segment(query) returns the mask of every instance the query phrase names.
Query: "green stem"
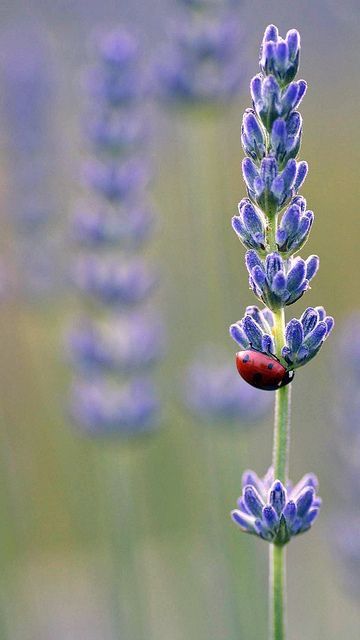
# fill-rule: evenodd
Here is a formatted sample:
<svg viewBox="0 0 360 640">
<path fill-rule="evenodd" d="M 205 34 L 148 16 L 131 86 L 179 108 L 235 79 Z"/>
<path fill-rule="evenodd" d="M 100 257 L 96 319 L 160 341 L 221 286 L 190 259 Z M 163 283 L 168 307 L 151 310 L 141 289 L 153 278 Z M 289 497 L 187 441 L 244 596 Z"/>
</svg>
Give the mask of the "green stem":
<svg viewBox="0 0 360 640">
<path fill-rule="evenodd" d="M 286 564 L 285 547 L 271 544 L 270 547 L 269 562 L 270 604 L 270 640 L 285 640 L 285 627 L 286 571 Z"/>
<path fill-rule="evenodd" d="M 285 590 L 286 586 L 285 565 L 285 551 L 284 546 L 270 545 L 270 554 L 269 558 L 270 564 L 269 586 L 270 600 L 270 640 L 285 640 L 285 603 L 286 597 Z M 288 473 L 290 418 L 291 386 L 289 385 L 276 390 L 275 406 L 273 456 L 274 478 L 286 484 Z M 284 308 L 274 312 L 274 336 L 277 356 L 279 357 L 285 340 L 285 319 Z"/>
</svg>

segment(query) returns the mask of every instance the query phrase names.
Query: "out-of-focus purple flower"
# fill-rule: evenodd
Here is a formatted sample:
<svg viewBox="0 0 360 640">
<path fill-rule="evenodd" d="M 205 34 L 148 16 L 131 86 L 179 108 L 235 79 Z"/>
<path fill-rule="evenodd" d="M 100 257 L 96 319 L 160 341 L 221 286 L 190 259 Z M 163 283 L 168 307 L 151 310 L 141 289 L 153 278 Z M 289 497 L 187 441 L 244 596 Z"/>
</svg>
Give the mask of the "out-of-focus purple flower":
<svg viewBox="0 0 360 640">
<path fill-rule="evenodd" d="M 138 45 L 133 36 L 123 29 L 117 28 L 99 39 L 97 51 L 98 57 L 97 65 L 90 69 L 88 75 L 88 89 L 93 98 L 102 102 L 114 108 L 132 104 L 144 97 L 146 86 L 143 75 L 140 71 L 140 54 Z"/>
<path fill-rule="evenodd" d="M 199 104 L 224 103 L 235 97 L 241 88 L 243 75 L 243 67 L 239 53 L 239 45 L 241 37 L 236 19 L 231 13 L 212 13 L 212 7 L 204 4 L 207 11 L 194 15 L 192 11 L 188 11 L 178 22 L 170 34 L 170 42 L 161 53 L 156 72 L 158 77 L 159 91 L 161 98 L 172 103 L 187 104 Z"/>
<path fill-rule="evenodd" d="M 245 471 L 242 480 L 243 491 L 238 501 L 238 508 L 232 511 L 232 518 L 242 531 L 256 535 L 269 542 L 279 545 L 284 545 L 293 537 L 310 529 L 320 510 L 321 500 L 316 494 L 318 487 L 318 482 L 315 474 L 307 474 L 294 486 L 289 482 L 284 486 L 280 481 L 274 478 L 273 468 L 271 466 L 266 474 L 261 480 L 254 471 Z"/>
<path fill-rule="evenodd" d="M 75 368 L 84 374 L 92 375 L 97 372 L 106 371 L 123 374 L 130 374 L 136 371 L 143 371 L 154 365 L 162 357 L 164 346 L 164 327 L 158 318 L 137 312 L 127 316 L 114 316 L 102 322 L 86 318 L 79 320 L 69 333 L 68 340 L 69 355 Z"/>
<path fill-rule="evenodd" d="M 223 353 L 213 348 L 209 348 L 200 353 L 188 369 L 185 376 L 184 395 L 185 402 L 189 409 L 203 421 L 220 424 L 226 422 L 234 423 L 240 429 L 259 421 L 264 417 L 269 409 L 272 400 L 269 395 L 246 384 L 240 377 L 234 376 L 233 371 L 233 365 Z"/>
<path fill-rule="evenodd" d="M 96 113 L 90 114 L 86 126 L 86 134 L 95 151 L 101 154 L 111 154 L 117 157 L 128 152 L 132 152 L 139 147 L 143 143 L 148 132 L 146 124 L 142 118 L 128 113 L 128 109 L 113 110 L 105 111 L 101 109 Z"/>
<path fill-rule="evenodd" d="M 355 514 L 344 510 L 335 514 L 332 522 L 333 526 L 334 536 L 332 541 L 336 550 L 336 557 L 342 564 L 342 569 L 344 577 L 343 583 L 348 591 L 357 598 L 360 590 L 360 538 L 359 534 L 360 528 L 360 522 L 359 509 Z M 343 524 L 339 528 L 339 522 Z"/>
<path fill-rule="evenodd" d="M 120 202 L 126 199 L 133 199 L 138 197 L 139 191 L 145 187 L 149 179 L 149 176 L 144 161 L 135 158 L 131 158 L 121 163 L 113 161 L 105 162 L 97 160 L 88 161 L 84 168 L 84 178 L 88 186 L 92 188 L 99 195 L 111 202 Z"/>
<path fill-rule="evenodd" d="M 12 150 L 19 155 L 37 153 L 46 149 L 48 140 L 47 136 L 49 123 L 49 104 L 53 91 L 53 79 L 51 73 L 49 53 L 45 35 L 40 29 L 30 25 L 17 27 L 4 32 L 0 42 L 2 53 L 1 73 L 3 82 L 2 93 L 3 109 L 7 124 L 7 137 Z"/>
<path fill-rule="evenodd" d="M 150 270 L 147 264 L 141 258 L 134 258 L 130 261 L 121 261 L 117 257 L 105 255 L 105 256 L 92 254 L 79 257 L 74 269 L 74 282 L 81 292 L 95 299 L 98 303 L 120 307 L 127 307 L 144 301 L 154 289 L 158 279 Z"/>
<path fill-rule="evenodd" d="M 137 249 L 150 237 L 154 227 L 155 217 L 151 207 L 147 204 L 121 205 L 111 206 L 84 202 L 78 207 L 73 216 L 71 233 L 73 240 L 81 246 L 91 248 L 112 247 L 116 246 L 127 251 Z"/>
<path fill-rule="evenodd" d="M 92 103 L 84 127 L 92 156 L 86 163 L 83 174 L 86 187 L 93 192 L 74 213 L 71 230 L 72 238 L 79 251 L 74 263 L 72 278 L 78 292 L 84 296 L 88 310 L 72 329 L 68 339 L 69 358 L 73 365 L 76 379 L 72 390 L 71 415 L 83 432 L 96 435 L 116 434 L 130 436 L 153 430 L 159 421 L 159 402 L 153 386 L 148 379 L 138 378 L 138 372 L 149 371 L 162 355 L 164 344 L 164 333 L 162 324 L 146 302 L 157 284 L 157 277 L 145 259 L 133 254 L 149 239 L 154 226 L 154 215 L 145 190 L 150 179 L 144 152 L 149 128 L 143 107 L 146 89 L 138 44 L 132 35 L 120 28 L 112 30 L 97 42 L 96 61 L 88 73 L 87 86 Z"/>
<path fill-rule="evenodd" d="M 51 51 L 45 30 L 30 22 L 8 29 L 0 36 L 2 93 L 1 103 L 6 135 L 4 141 L 7 147 L 6 159 L 9 177 L 8 184 L 7 204 L 9 221 L 15 230 L 14 243 L 17 262 L 17 277 L 14 281 L 14 291 L 31 299 L 46 296 L 62 287 L 62 280 L 57 275 L 61 270 L 61 252 L 60 241 L 56 253 L 53 240 L 55 235 L 59 241 L 60 230 L 55 227 L 55 215 L 58 209 L 52 193 L 56 169 L 51 119 L 56 79 L 51 61 Z M 52 264 L 52 269 L 46 268 L 45 263 Z M 41 256 L 38 252 L 41 245 Z"/>
<path fill-rule="evenodd" d="M 131 437 L 152 431 L 157 427 L 159 419 L 159 402 L 157 394 L 152 383 L 144 378 L 133 378 L 123 384 L 115 383 L 102 378 L 89 381 L 80 380 L 74 382 L 71 392 L 70 407 L 71 416 L 77 425 L 80 431 L 88 435 L 101 436 L 122 434 L 124 436 Z"/>
<path fill-rule="evenodd" d="M 333 371 L 337 373 L 333 380 L 335 386 L 333 390 L 333 404 L 332 408 L 337 429 L 336 438 L 333 442 L 334 448 L 333 456 L 339 480 L 336 484 L 337 497 L 339 505 L 331 516 L 329 529 L 332 533 L 331 539 L 332 549 L 335 553 L 336 558 L 341 564 L 344 586 L 350 594 L 358 598 L 360 587 L 360 476 L 360 433 L 359 429 L 360 405 L 360 315 L 358 310 L 349 314 L 341 326 L 339 336 L 333 352 Z"/>
</svg>

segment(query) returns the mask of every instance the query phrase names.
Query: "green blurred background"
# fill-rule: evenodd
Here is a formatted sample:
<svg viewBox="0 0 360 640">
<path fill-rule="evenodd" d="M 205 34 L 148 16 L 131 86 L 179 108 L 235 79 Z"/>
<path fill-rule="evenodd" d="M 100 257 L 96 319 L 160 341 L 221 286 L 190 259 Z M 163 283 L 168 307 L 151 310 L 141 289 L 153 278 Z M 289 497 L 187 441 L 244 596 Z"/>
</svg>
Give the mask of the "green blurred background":
<svg viewBox="0 0 360 640">
<path fill-rule="evenodd" d="M 343 318 L 359 304 L 359 165 L 360 131 L 358 126 L 360 9 L 356 1 L 244 2 L 242 8 L 244 88 L 237 102 L 216 112 L 154 110 L 153 158 L 156 169 L 154 193 L 161 223 L 153 253 L 164 274 L 159 300 L 167 323 L 169 348 L 158 375 L 164 403 L 162 424 L 158 434 L 134 441 L 90 439 L 79 436 L 65 418 L 69 372 L 62 355 L 62 333 L 74 306 L 71 295 L 62 290 L 49 301 L 4 300 L 0 308 L 0 454 L 0 640 L 109 640 L 116 637 L 125 640 L 261 640 L 267 636 L 267 546 L 260 541 L 241 535 L 227 516 L 240 491 L 241 473 L 247 466 L 263 473 L 271 461 L 272 416 L 250 429 L 245 423 L 232 430 L 221 424 L 209 428 L 189 415 L 180 404 L 182 371 L 202 344 L 211 341 L 225 348 L 232 359 L 234 350 L 227 332 L 228 325 L 242 316 L 245 305 L 253 303 L 243 263 L 243 250 L 228 223 L 245 191 L 241 175 L 240 123 L 244 108 L 250 105 L 248 82 L 257 71 L 258 48 L 265 26 L 272 21 L 283 32 L 295 26 L 302 34 L 301 74 L 310 85 L 301 110 L 305 122 L 301 158 L 309 161 L 310 171 L 302 192 L 317 217 L 305 254 L 319 253 L 322 266 L 311 291 L 290 310 L 299 316 L 305 305 L 324 305 L 340 326 Z M 357 638 L 360 620 L 357 598 L 347 593 L 331 540 L 333 512 L 339 507 L 334 474 L 342 474 L 333 461 L 337 435 L 333 417 L 334 390 L 341 373 L 332 354 L 337 334 L 313 364 L 298 373 L 294 382 L 291 471 L 294 480 L 311 469 L 318 474 L 324 505 L 320 520 L 307 536 L 291 543 L 288 554 L 288 586 L 289 640 Z M 86 42 L 95 27 L 124 23 L 142 36 L 144 50 L 153 53 L 176 9 L 171 1 L 49 0 L 3 0 L 0 11 L 3 32 L 18 21 L 34 21 L 48 33 L 58 80 L 53 114 L 57 224 L 65 226 L 77 192 L 82 143 L 80 125 L 82 100 L 79 79 L 88 56 Z M 4 259 L 12 264 L 16 239 L 6 225 L 9 169 L 4 144 L 1 159 L 1 192 L 4 223 L 3 244 Z"/>
</svg>

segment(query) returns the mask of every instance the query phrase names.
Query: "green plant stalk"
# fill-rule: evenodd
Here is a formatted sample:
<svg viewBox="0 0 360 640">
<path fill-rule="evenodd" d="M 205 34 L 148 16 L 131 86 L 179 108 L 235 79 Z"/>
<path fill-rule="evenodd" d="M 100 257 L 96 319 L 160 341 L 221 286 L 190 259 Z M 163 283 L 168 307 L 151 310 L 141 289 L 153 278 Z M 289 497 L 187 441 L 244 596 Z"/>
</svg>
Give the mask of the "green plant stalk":
<svg viewBox="0 0 360 640">
<path fill-rule="evenodd" d="M 286 607 L 286 562 L 285 547 L 279 545 L 269 544 L 269 562 L 270 612 L 269 640 L 285 640 L 286 634 L 285 609 Z"/>
<path fill-rule="evenodd" d="M 285 640 L 286 628 L 285 620 L 286 598 L 286 552 L 284 546 L 271 544 L 269 552 L 269 585 L 270 607 L 270 640 Z M 280 480 L 285 486 L 288 475 L 289 443 L 290 429 L 290 418 L 291 384 L 276 391 L 275 402 L 274 436 L 273 449 L 273 458 L 274 478 Z M 277 356 L 281 356 L 281 350 L 284 344 L 285 334 L 285 317 L 284 308 L 274 312 L 274 336 Z"/>
<path fill-rule="evenodd" d="M 286 566 L 285 547 L 271 544 L 269 548 L 269 609 L 270 615 L 269 640 L 285 640 L 286 634 Z M 276 390 L 275 401 L 274 432 L 273 445 L 273 458 L 274 478 L 281 481 L 285 486 L 288 474 L 290 424 L 291 384 Z M 273 334 L 277 358 L 281 358 L 281 351 L 285 341 L 285 313 L 283 308 L 273 312 L 274 322 Z M 277 250 L 276 241 L 277 216 L 271 216 L 268 221 L 267 238 L 271 251 Z"/>
</svg>

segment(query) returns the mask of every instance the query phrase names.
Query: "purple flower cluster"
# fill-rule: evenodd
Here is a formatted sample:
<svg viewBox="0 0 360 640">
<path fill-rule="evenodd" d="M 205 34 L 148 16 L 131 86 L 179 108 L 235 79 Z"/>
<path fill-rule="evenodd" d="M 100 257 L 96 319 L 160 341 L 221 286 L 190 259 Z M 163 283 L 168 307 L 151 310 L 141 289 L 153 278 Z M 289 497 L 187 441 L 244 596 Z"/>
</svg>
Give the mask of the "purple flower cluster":
<svg viewBox="0 0 360 640">
<path fill-rule="evenodd" d="M 333 527 L 332 544 L 336 551 L 336 558 L 341 561 L 344 580 L 344 584 L 352 595 L 358 598 L 360 590 L 360 540 L 359 536 L 360 516 L 360 433 L 358 426 L 360 414 L 360 312 L 350 313 L 343 324 L 334 352 L 334 372 L 336 369 L 336 386 L 334 390 L 334 409 L 337 431 L 335 443 L 336 449 L 334 457 L 338 470 L 339 481 L 336 487 L 338 494 L 339 509 L 334 513 L 333 518 L 334 523 L 342 522 L 342 527 Z"/>
<path fill-rule="evenodd" d="M 242 480 L 242 494 L 238 501 L 238 508 L 232 511 L 232 517 L 234 521 L 244 532 L 257 535 L 264 540 L 279 545 L 284 545 L 293 537 L 308 530 L 318 515 L 321 503 L 321 499 L 315 494 L 319 484 L 314 474 L 307 474 L 294 486 L 288 481 L 285 488 L 282 483 L 274 478 L 274 472 L 272 466 L 265 475 L 261 480 L 254 471 L 245 471 Z"/>
<path fill-rule="evenodd" d="M 241 38 L 235 8 L 235 3 L 206 0 L 178 0 L 183 6 L 183 13 L 179 12 L 179 18 L 169 34 L 169 43 L 161 53 L 157 67 L 157 74 L 160 94 L 163 99 L 171 103 L 198 105 L 219 104 L 226 103 L 237 95 L 242 84 L 243 70 L 239 62 L 239 45 Z"/>
<path fill-rule="evenodd" d="M 247 109 L 244 115 L 241 140 L 246 156 L 243 162 L 243 174 L 249 196 L 240 202 L 238 215 L 233 217 L 232 226 L 240 240 L 248 250 L 245 259 L 250 286 L 257 298 L 265 304 L 267 309 L 261 313 L 256 306 L 246 310 L 246 316 L 230 327 L 230 334 L 242 349 L 253 349 L 275 356 L 272 314 L 297 301 L 310 287 L 310 283 L 319 268 L 319 258 L 313 254 L 305 260 L 295 255 L 307 240 L 314 220 L 314 213 L 306 209 L 306 200 L 297 193 L 307 175 L 307 163 L 295 160 L 300 147 L 302 131 L 302 119 L 297 109 L 306 91 L 306 82 L 294 80 L 299 66 L 300 36 L 296 30 L 289 31 L 284 40 L 279 36 L 277 28 L 271 25 L 265 31 L 260 54 L 260 73 L 251 80 L 252 109 Z M 327 316 L 322 307 L 307 308 L 300 319 L 293 319 L 286 325 L 285 340 L 280 359 L 285 368 L 293 370 L 309 362 L 318 352 L 334 325 L 333 317 Z"/>
<path fill-rule="evenodd" d="M 146 193 L 149 177 L 145 148 L 148 136 L 145 108 L 146 88 L 137 41 L 126 30 L 116 29 L 105 35 L 98 43 L 96 63 L 88 70 L 87 84 L 91 107 L 86 115 L 84 130 L 92 157 L 85 162 L 83 174 L 87 195 L 76 208 L 71 227 L 73 241 L 78 251 L 72 273 L 73 282 L 87 309 L 75 322 L 68 335 L 68 351 L 75 373 L 71 397 L 71 414 L 76 423 L 87 433 L 98 435 L 120 433 L 128 436 L 151 430 L 158 424 L 159 402 L 151 376 L 153 367 L 161 356 L 164 347 L 162 323 L 152 310 L 149 300 L 159 277 L 138 252 L 149 239 L 154 227 L 154 214 Z"/>
<path fill-rule="evenodd" d="M 222 351 L 209 346 L 201 351 L 188 368 L 185 378 L 184 395 L 186 405 L 191 412 L 206 423 L 234 425 L 238 428 L 244 428 L 263 419 L 270 407 L 271 401 L 269 394 L 248 385 L 239 377 L 234 376 L 233 365 Z"/>
<path fill-rule="evenodd" d="M 53 177 L 55 173 L 54 152 L 54 139 L 51 134 L 51 122 L 55 80 L 53 76 L 50 47 L 45 34 L 39 27 L 31 24 L 13 27 L 3 33 L 0 42 L 2 65 L 1 69 L 2 83 L 2 114 L 5 124 L 9 178 L 8 206 L 10 222 L 15 230 L 16 269 L 14 290 L 30 298 L 47 296 L 59 288 L 62 279 L 60 273 L 60 241 L 55 224 L 56 212 Z"/>
</svg>

